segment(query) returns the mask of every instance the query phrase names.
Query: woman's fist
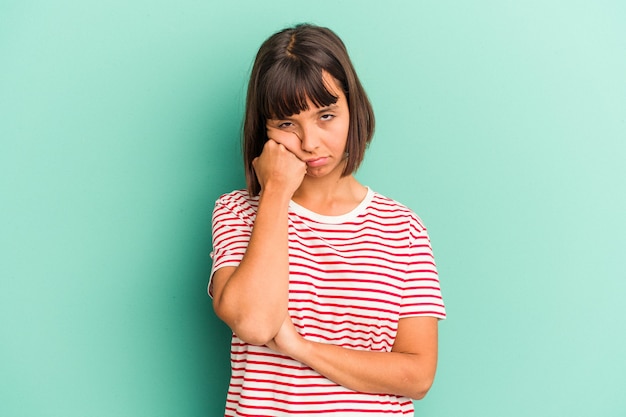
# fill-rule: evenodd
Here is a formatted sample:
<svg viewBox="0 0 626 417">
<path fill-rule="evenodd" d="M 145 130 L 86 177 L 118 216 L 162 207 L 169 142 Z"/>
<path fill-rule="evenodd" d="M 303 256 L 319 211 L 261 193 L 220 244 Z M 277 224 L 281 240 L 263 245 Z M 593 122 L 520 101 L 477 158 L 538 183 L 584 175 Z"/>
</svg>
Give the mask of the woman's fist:
<svg viewBox="0 0 626 417">
<path fill-rule="evenodd" d="M 281 144 L 270 138 L 265 144 L 261 155 L 253 160 L 252 163 L 256 175 L 262 190 L 269 186 L 274 186 L 287 191 L 292 195 L 299 187 L 306 173 L 306 163 L 302 161 L 282 144 Z"/>
</svg>

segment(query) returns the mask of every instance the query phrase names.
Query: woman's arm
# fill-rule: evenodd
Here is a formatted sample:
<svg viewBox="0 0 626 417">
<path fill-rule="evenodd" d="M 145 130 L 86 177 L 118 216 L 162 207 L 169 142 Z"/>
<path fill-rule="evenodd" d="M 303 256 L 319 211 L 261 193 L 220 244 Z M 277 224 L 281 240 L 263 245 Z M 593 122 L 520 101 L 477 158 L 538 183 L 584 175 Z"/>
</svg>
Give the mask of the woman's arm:
<svg viewBox="0 0 626 417">
<path fill-rule="evenodd" d="M 277 335 L 267 346 L 305 364 L 334 382 L 348 388 L 359 392 L 393 394 L 419 399 L 424 397 L 433 383 L 437 362 L 437 338 L 438 319 L 433 317 L 413 317 L 400 319 L 396 340 L 391 352 L 378 352 L 355 350 L 333 345 L 309 341 L 303 338 L 298 334 L 289 317 L 287 317 Z"/>
<path fill-rule="evenodd" d="M 260 157 L 253 162 L 254 168 L 262 187 L 256 218 L 246 252 L 238 267 L 225 267 L 215 271 L 212 281 L 213 305 L 216 313 L 233 331 L 239 338 L 248 343 L 260 345 L 268 343 L 278 332 L 287 314 L 289 270 L 288 257 L 288 208 L 291 197 L 300 184 L 306 172 L 306 165 L 282 145 L 270 139 L 266 144 Z"/>
</svg>

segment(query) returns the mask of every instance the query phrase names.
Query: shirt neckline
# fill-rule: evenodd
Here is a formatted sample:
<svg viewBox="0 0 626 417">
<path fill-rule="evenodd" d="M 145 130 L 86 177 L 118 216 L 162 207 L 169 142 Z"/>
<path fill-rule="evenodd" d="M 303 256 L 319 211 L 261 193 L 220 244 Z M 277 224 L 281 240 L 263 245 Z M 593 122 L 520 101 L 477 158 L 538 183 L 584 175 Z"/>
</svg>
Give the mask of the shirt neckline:
<svg viewBox="0 0 626 417">
<path fill-rule="evenodd" d="M 374 193 L 370 187 L 366 186 L 367 190 L 366 196 L 363 199 L 355 208 L 345 214 L 334 216 L 323 215 L 310 210 L 300 205 L 292 200 L 290 200 L 289 207 L 292 212 L 300 216 L 309 218 L 320 223 L 333 224 L 339 224 L 354 220 L 358 216 L 365 211 L 366 208 L 372 200 Z"/>
</svg>

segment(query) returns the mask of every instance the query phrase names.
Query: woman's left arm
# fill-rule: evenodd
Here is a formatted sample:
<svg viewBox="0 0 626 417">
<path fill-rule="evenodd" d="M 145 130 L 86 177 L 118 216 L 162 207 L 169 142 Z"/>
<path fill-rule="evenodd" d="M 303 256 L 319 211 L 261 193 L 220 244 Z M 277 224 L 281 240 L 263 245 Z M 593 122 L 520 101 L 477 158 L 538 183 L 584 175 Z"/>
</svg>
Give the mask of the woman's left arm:
<svg viewBox="0 0 626 417">
<path fill-rule="evenodd" d="M 438 336 L 438 319 L 434 317 L 412 317 L 400 319 L 396 339 L 391 352 L 382 352 L 355 350 L 334 345 L 308 341 L 298 334 L 288 315 L 278 334 L 267 347 L 298 360 L 334 382 L 345 387 L 359 392 L 391 394 L 405 396 L 414 399 L 420 399 L 424 397 L 433 383 L 437 364 Z"/>
</svg>

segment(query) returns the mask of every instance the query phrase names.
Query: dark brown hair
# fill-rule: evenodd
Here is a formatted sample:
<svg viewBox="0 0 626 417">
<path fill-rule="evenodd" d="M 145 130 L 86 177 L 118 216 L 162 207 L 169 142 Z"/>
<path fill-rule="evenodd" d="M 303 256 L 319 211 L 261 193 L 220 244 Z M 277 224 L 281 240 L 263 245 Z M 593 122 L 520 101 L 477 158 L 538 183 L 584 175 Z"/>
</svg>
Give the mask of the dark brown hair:
<svg viewBox="0 0 626 417">
<path fill-rule="evenodd" d="M 363 159 L 365 151 L 373 135 L 375 122 L 372 107 L 354 69 L 344 44 L 338 36 L 328 28 L 307 24 L 302 24 L 275 33 L 262 44 L 256 56 L 248 85 L 243 134 L 243 154 L 246 179 L 248 190 L 251 195 L 259 195 L 260 186 L 252 166 L 252 160 L 260 155 L 267 140 L 266 121 L 273 118 L 284 118 L 308 109 L 307 98 L 318 107 L 327 106 L 336 102 L 338 98 L 331 93 L 324 84 L 322 71 L 328 72 L 339 84 L 347 99 L 350 115 L 350 121 L 346 149 L 348 153 L 347 163 L 342 174 L 346 176 L 356 171 Z"/>
</svg>

